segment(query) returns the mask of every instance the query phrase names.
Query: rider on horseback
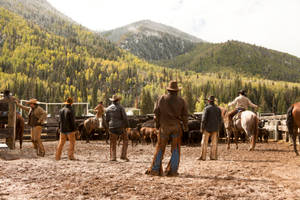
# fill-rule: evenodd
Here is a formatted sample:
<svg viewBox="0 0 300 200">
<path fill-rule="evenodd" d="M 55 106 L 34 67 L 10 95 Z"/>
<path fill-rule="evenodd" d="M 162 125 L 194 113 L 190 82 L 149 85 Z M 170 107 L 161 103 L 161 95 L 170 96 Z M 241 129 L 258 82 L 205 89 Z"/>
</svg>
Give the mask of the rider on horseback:
<svg viewBox="0 0 300 200">
<path fill-rule="evenodd" d="M 234 106 L 235 104 L 235 109 L 229 113 L 229 116 L 230 124 L 233 124 L 233 117 L 238 113 L 244 111 L 248 109 L 248 106 L 255 108 L 259 107 L 258 106 L 252 103 L 249 98 L 247 98 L 245 90 L 240 90 L 239 92 L 239 96 L 235 98 L 235 100 L 229 103 L 228 106 Z"/>
</svg>

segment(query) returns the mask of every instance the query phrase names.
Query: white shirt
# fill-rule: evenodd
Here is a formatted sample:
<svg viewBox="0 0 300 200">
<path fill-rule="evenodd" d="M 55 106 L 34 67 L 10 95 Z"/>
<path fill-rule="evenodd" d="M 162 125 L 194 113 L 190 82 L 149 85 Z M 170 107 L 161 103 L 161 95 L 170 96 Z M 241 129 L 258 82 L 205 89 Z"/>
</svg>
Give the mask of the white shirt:
<svg viewBox="0 0 300 200">
<path fill-rule="evenodd" d="M 258 106 L 252 103 L 248 98 L 243 95 L 240 94 L 239 96 L 235 98 L 235 100 L 229 103 L 228 106 L 234 106 L 235 104 L 235 108 L 241 108 L 248 109 L 248 106 L 255 108 L 259 107 Z"/>
</svg>

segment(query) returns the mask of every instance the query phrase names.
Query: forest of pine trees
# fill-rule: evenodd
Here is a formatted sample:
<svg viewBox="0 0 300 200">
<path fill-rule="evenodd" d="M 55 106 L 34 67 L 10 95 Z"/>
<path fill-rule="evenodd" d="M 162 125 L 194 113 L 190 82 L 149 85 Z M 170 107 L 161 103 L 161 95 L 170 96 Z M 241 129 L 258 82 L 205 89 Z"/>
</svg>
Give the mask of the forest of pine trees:
<svg viewBox="0 0 300 200">
<path fill-rule="evenodd" d="M 20 99 L 36 98 L 40 101 L 47 102 L 63 102 L 67 96 L 73 97 L 76 102 L 89 102 L 92 108 L 101 100 L 106 106 L 110 103 L 108 99 L 114 94 L 119 94 L 122 98 L 121 103 L 126 107 L 139 107 L 143 114 L 152 113 L 154 104 L 158 97 L 166 92 L 166 86 L 170 80 L 177 80 L 182 88 L 180 95 L 184 97 L 188 104 L 190 113 L 203 110 L 204 98 L 210 95 L 216 96 L 218 104 L 223 106 L 234 99 L 240 89 L 245 89 L 253 103 L 258 104 L 260 112 L 274 112 L 278 114 L 285 113 L 290 104 L 299 100 L 299 84 L 265 80 L 252 77 L 238 76 L 235 72 L 221 71 L 214 73 L 198 73 L 191 71 L 167 68 L 151 64 L 117 48 L 113 44 L 102 42 L 98 44 L 94 34 L 82 29 L 77 25 L 67 26 L 68 30 L 73 37 L 63 37 L 47 31 L 15 14 L 0 7 L 0 90 L 10 89 L 13 94 Z"/>
</svg>

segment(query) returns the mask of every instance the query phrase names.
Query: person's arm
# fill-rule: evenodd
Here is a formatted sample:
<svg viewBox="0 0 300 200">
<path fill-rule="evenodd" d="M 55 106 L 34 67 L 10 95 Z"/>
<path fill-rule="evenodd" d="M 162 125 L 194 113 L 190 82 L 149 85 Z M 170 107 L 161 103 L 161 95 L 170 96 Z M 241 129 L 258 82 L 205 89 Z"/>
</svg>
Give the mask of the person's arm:
<svg viewBox="0 0 300 200">
<path fill-rule="evenodd" d="M 250 99 L 248 99 L 248 104 L 250 107 L 257 108 L 258 106 L 252 103 Z"/>
<path fill-rule="evenodd" d="M 153 112 L 155 116 L 154 118 L 155 122 L 155 126 L 158 130 L 160 126 L 160 114 L 159 103 L 162 97 L 161 97 L 156 101 Z"/>
<path fill-rule="evenodd" d="M 235 98 L 234 101 L 233 101 L 228 104 L 228 108 L 229 107 L 236 105 L 237 101 L 237 98 Z"/>
<path fill-rule="evenodd" d="M 124 127 L 122 128 L 128 128 L 129 126 L 129 124 L 127 116 L 124 108 L 122 106 L 121 108 L 121 113 L 123 121 L 123 125 Z"/>
<path fill-rule="evenodd" d="M 203 113 L 202 117 L 200 130 L 203 134 L 203 132 L 205 129 L 207 118 L 207 110 L 205 107 Z"/>
<path fill-rule="evenodd" d="M 28 112 L 29 112 L 30 108 L 30 107 L 25 106 L 21 104 L 17 101 L 16 100 L 16 105 L 20 108 Z"/>
<path fill-rule="evenodd" d="M 70 116 L 71 126 L 73 130 L 76 130 L 77 129 L 75 119 L 75 114 L 73 109 L 71 110 L 70 110 L 69 114 Z"/>
</svg>

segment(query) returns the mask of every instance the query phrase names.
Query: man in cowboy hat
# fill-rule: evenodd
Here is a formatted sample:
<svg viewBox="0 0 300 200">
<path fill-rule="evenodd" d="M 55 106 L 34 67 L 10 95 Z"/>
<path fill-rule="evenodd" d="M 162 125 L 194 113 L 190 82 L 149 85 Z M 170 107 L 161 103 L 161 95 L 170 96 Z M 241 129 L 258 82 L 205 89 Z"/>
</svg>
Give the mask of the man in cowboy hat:
<svg viewBox="0 0 300 200">
<path fill-rule="evenodd" d="M 232 120 L 234 116 L 235 115 L 240 112 L 244 111 L 248 109 L 248 106 L 255 108 L 259 107 L 258 106 L 254 104 L 248 99 L 246 95 L 246 91 L 244 90 L 240 90 L 238 94 L 240 95 L 234 99 L 235 100 L 231 102 L 227 105 L 230 107 L 235 105 L 235 109 L 229 113 L 229 116 L 230 124 L 234 123 L 232 121 Z"/>
<path fill-rule="evenodd" d="M 178 171 L 180 158 L 180 143 L 182 132 L 182 124 L 185 132 L 188 130 L 188 114 L 186 102 L 179 95 L 178 97 L 178 92 L 180 89 L 177 84 L 177 81 L 170 81 L 167 88 L 168 94 L 161 96 L 156 103 L 154 110 L 155 117 L 156 127 L 159 128 L 158 141 L 155 154 L 152 163 L 150 167 L 146 172 L 146 174 L 163 176 L 162 162 L 166 146 L 170 137 L 172 138 L 171 145 L 171 151 L 172 155 L 168 165 L 166 169 L 166 175 L 170 176 L 174 176 L 178 175 Z"/>
<path fill-rule="evenodd" d="M 208 101 L 208 105 L 204 108 L 204 111 L 202 116 L 201 127 L 201 131 L 203 135 L 202 137 L 201 148 L 201 155 L 199 159 L 200 160 L 206 160 L 206 155 L 209 137 L 211 137 L 211 141 L 212 145 L 211 144 L 210 160 L 216 160 L 217 158 L 217 148 L 218 136 L 218 132 L 221 126 L 222 119 L 221 115 L 221 111 L 219 107 L 215 105 L 214 100 L 215 102 L 215 98 L 214 96 L 210 96 L 207 100 Z"/>
<path fill-rule="evenodd" d="M 128 135 L 125 129 L 129 126 L 127 116 L 125 110 L 118 102 L 122 99 L 116 95 L 114 95 L 108 100 L 112 101 L 112 103 L 106 110 L 106 121 L 108 125 L 110 134 L 110 160 L 112 161 L 116 161 L 116 149 L 117 139 L 119 135 L 123 139 L 123 143 L 121 157 L 119 158 L 126 161 L 130 161 L 127 157 L 128 139 Z"/>
<path fill-rule="evenodd" d="M 44 157 L 45 154 L 45 150 L 41 140 L 42 126 L 47 117 L 47 115 L 43 108 L 41 108 L 38 104 L 38 103 L 37 99 L 31 99 L 25 103 L 29 104 L 29 107 L 25 106 L 22 105 L 17 102 L 17 106 L 24 110 L 28 112 L 28 125 L 32 126 L 31 127 L 31 139 L 35 150 L 36 149 L 37 151 L 37 155 L 43 157 Z"/>
<path fill-rule="evenodd" d="M 59 122 L 60 132 L 60 138 L 56 153 L 56 160 L 60 160 L 62 152 L 63 147 L 68 137 L 70 143 L 69 146 L 68 154 L 68 158 L 71 160 L 75 160 L 74 155 L 74 150 L 76 138 L 75 137 L 76 126 L 75 119 L 75 114 L 73 108 L 72 109 L 73 99 L 69 96 L 64 103 L 66 105 L 60 110 L 59 114 L 60 118 Z"/>
</svg>

